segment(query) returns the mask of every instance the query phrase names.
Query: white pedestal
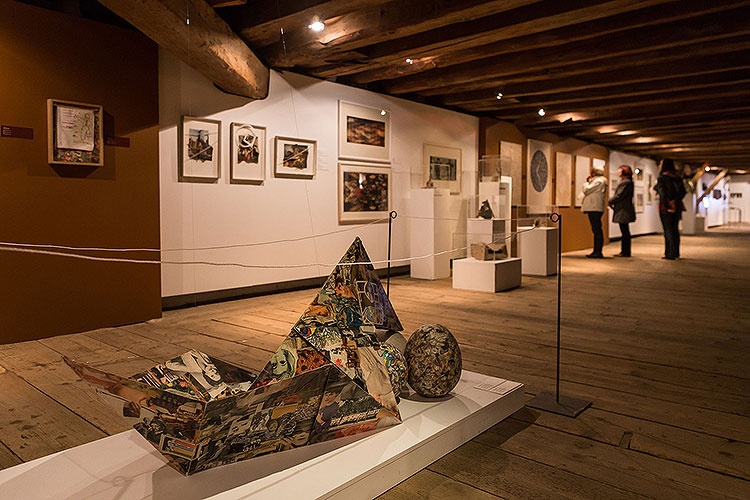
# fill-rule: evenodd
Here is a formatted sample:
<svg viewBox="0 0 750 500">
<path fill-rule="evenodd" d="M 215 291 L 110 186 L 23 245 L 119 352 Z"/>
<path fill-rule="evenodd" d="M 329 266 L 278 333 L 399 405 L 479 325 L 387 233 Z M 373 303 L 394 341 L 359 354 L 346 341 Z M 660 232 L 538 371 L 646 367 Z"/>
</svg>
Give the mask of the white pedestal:
<svg viewBox="0 0 750 500">
<path fill-rule="evenodd" d="M 695 217 L 694 234 L 701 234 L 705 232 L 706 226 L 706 217 L 702 215 L 698 214 Z"/>
<path fill-rule="evenodd" d="M 415 189 L 410 192 L 409 214 L 415 218 L 411 219 L 411 256 L 415 257 L 432 254 L 450 249 L 452 244 L 448 221 L 449 215 L 449 205 L 450 189 Z M 450 277 L 450 254 L 446 253 L 438 256 L 412 260 L 410 265 L 411 277 L 431 280 Z"/>
<path fill-rule="evenodd" d="M 549 276 L 557 273 L 558 246 L 558 229 L 555 227 L 538 227 L 534 229 L 530 227 L 519 227 L 519 231 L 525 231 L 520 233 L 518 237 L 519 245 L 519 254 L 522 260 L 522 273 L 526 275 Z"/>
<path fill-rule="evenodd" d="M 466 253 L 467 257 L 471 256 L 470 248 L 472 243 L 501 243 L 506 233 L 506 223 L 511 222 L 504 220 L 495 218 L 491 219 L 475 218 L 467 218 L 467 237 L 466 246 L 468 247 Z"/>
<path fill-rule="evenodd" d="M 487 200 L 492 208 L 494 217 L 502 219 L 508 219 L 511 215 L 512 189 L 512 178 L 509 176 L 501 176 L 500 181 L 479 181 L 478 202 L 477 207 L 481 206 L 483 201 Z"/>
<path fill-rule="evenodd" d="M 453 288 L 478 291 L 497 292 L 521 286 L 521 258 L 511 258 L 494 261 L 480 261 L 473 258 L 458 259 L 453 261 Z"/>
<path fill-rule="evenodd" d="M 523 384 L 465 371 L 458 385 L 447 398 L 439 400 L 403 399 L 399 405 L 403 423 L 363 437 L 354 436 L 290 450 L 208 470 L 186 478 L 167 465 L 165 459 L 134 430 L 122 433 L 0 471 L 1 498 L 45 500 L 83 498 L 91 500 L 200 499 L 207 498 L 227 500 L 251 499 L 372 499 L 507 417 L 524 406 Z"/>
<path fill-rule="evenodd" d="M 696 199 L 694 193 L 688 193 L 683 199 L 683 203 L 686 207 L 686 211 L 682 213 L 680 224 L 680 230 L 682 235 L 694 235 L 696 231 L 695 225 L 696 221 L 695 203 Z"/>
</svg>

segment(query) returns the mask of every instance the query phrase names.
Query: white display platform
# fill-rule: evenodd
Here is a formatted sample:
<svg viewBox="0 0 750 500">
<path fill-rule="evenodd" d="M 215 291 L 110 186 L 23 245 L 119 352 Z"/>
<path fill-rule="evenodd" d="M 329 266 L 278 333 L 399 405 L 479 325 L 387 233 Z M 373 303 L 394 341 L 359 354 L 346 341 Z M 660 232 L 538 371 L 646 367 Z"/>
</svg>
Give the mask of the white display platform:
<svg viewBox="0 0 750 500">
<path fill-rule="evenodd" d="M 480 181 L 478 191 L 478 208 L 484 200 L 487 200 L 492 208 L 494 217 L 502 219 L 509 219 L 511 215 L 512 189 L 512 177 L 508 176 L 501 176 L 499 181 Z"/>
<path fill-rule="evenodd" d="M 471 243 L 502 243 L 505 234 L 506 222 L 511 222 L 501 219 L 467 218 L 467 225 L 466 246 L 468 247 L 466 253 L 467 257 L 471 257 Z"/>
<path fill-rule="evenodd" d="M 410 219 L 411 229 L 411 256 L 431 255 L 452 248 L 451 236 L 447 222 L 449 215 L 450 189 L 413 189 L 410 194 L 409 215 L 416 218 Z M 412 260 L 410 264 L 410 273 L 412 278 L 433 280 L 450 277 L 450 253 L 431 257 Z"/>
<path fill-rule="evenodd" d="M 555 227 L 538 227 L 534 229 L 530 227 L 519 227 L 520 234 L 518 235 L 519 253 L 522 260 L 522 274 L 526 275 L 549 276 L 557 273 L 558 248 L 558 229 Z"/>
<path fill-rule="evenodd" d="M 209 498 L 228 500 L 251 499 L 372 499 L 523 407 L 525 398 L 523 384 L 465 371 L 458 385 L 450 395 L 438 400 L 425 400 L 417 396 L 402 400 L 399 406 L 404 423 L 361 437 L 354 436 L 219 467 L 186 478 L 167 465 L 165 460 L 135 429 L 0 471 L 0 498 L 29 500 L 60 499 L 115 500 L 172 499 L 187 500 Z"/>
<path fill-rule="evenodd" d="M 453 288 L 478 291 L 497 292 L 521 286 L 521 258 L 511 258 L 493 261 L 482 261 L 471 258 L 453 260 Z"/>
</svg>

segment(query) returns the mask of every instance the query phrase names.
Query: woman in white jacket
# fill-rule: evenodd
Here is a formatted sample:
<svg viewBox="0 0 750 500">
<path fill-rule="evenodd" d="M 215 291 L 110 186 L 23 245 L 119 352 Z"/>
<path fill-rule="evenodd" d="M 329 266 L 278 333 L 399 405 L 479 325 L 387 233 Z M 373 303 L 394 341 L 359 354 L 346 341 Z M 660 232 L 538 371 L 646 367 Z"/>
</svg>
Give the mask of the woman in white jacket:
<svg viewBox="0 0 750 500">
<path fill-rule="evenodd" d="M 603 258 L 602 250 L 603 244 L 602 217 L 606 206 L 608 181 L 604 176 L 604 171 L 602 167 L 596 166 L 591 168 L 591 172 L 583 186 L 582 195 L 582 211 L 587 214 L 594 237 L 594 245 L 593 252 L 586 256 L 590 258 Z"/>
</svg>

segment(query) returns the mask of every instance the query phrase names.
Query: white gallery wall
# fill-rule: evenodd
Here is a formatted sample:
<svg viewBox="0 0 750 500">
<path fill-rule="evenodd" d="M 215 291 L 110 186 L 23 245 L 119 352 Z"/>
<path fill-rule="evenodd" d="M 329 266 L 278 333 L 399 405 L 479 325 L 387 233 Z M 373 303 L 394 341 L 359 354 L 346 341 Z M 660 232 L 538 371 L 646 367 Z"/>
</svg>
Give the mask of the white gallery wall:
<svg viewBox="0 0 750 500">
<path fill-rule="evenodd" d="M 713 187 L 712 191 L 705 196 L 699 205 L 698 209 L 698 213 L 705 216 L 705 227 L 708 228 L 727 224 L 729 220 L 728 210 L 729 206 L 729 196 L 727 191 L 728 183 L 728 178 L 724 177 Z M 713 183 L 718 174 L 706 173 L 698 180 L 697 194 L 699 198 L 705 190 L 704 185 L 707 189 Z M 721 192 L 722 197 L 719 200 L 713 197 L 713 191 Z"/>
<path fill-rule="evenodd" d="M 281 267 L 260 269 L 223 266 L 163 264 L 162 269 L 162 297 L 278 282 L 327 275 L 356 235 L 361 236 L 372 260 L 385 260 L 387 247 L 387 224 L 376 224 L 364 226 L 340 225 L 338 221 L 337 194 L 338 156 L 338 100 L 389 110 L 391 125 L 391 207 L 400 213 L 393 226 L 393 259 L 408 257 L 410 249 L 408 208 L 409 190 L 423 185 L 423 143 L 462 149 L 462 194 L 451 196 L 451 218 L 465 219 L 467 200 L 474 191 L 479 126 L 478 118 L 290 73 L 271 72 L 269 98 L 253 102 L 221 92 L 208 80 L 164 49 L 159 51 L 161 243 L 163 261 L 205 261 Z M 178 129 L 182 115 L 221 120 L 221 178 L 215 183 L 178 182 Z M 266 181 L 261 185 L 229 184 L 229 128 L 232 121 L 266 127 Z M 318 155 L 316 177 L 310 180 L 273 177 L 273 139 L 276 135 L 317 140 Z M 458 220 L 445 220 L 451 233 L 465 231 Z M 318 238 L 264 245 L 268 241 L 293 240 L 318 234 Z M 255 246 L 199 250 L 206 247 L 228 246 L 250 244 Z M 305 266 L 321 262 L 323 266 Z"/>
<path fill-rule="evenodd" d="M 618 179 L 617 170 L 622 165 L 629 165 L 634 170 L 635 193 L 642 192 L 644 196 L 644 203 L 643 212 L 636 213 L 636 221 L 630 224 L 631 235 L 638 235 L 662 232 L 661 224 L 658 211 L 658 201 L 655 193 L 652 189 L 658 178 L 658 166 L 654 160 L 620 152 L 610 149 L 609 159 L 610 181 Z M 609 223 L 609 237 L 620 237 L 621 233 L 617 224 Z M 643 177 L 641 181 L 636 180 L 635 168 L 643 170 Z M 608 209 L 607 216 L 611 223 L 613 211 Z M 651 176 L 651 185 L 649 188 L 649 176 Z M 610 189 L 610 197 L 614 191 Z"/>
<path fill-rule="evenodd" d="M 729 195 L 728 216 L 730 222 L 746 222 L 750 221 L 750 175 L 731 175 L 728 181 L 727 186 Z"/>
</svg>

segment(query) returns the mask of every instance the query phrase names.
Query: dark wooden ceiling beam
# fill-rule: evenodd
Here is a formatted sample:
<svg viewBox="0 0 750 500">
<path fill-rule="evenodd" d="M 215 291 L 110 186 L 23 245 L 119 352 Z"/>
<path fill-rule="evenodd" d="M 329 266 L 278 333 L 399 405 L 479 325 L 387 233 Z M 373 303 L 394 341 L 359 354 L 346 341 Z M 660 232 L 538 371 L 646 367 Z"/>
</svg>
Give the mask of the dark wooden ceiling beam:
<svg viewBox="0 0 750 500">
<path fill-rule="evenodd" d="M 459 106 L 490 104 L 499 105 L 504 108 L 526 105 L 552 106 L 562 104 L 569 104 L 609 98 L 620 98 L 638 96 L 649 96 L 672 92 L 692 90 L 699 91 L 730 85 L 739 82 L 746 82 L 750 80 L 750 68 L 742 70 L 726 71 L 689 77 L 681 76 L 643 82 L 620 84 L 614 81 L 612 86 L 566 92 L 557 92 L 551 88 L 549 93 L 521 96 L 512 92 L 512 88 L 503 93 L 503 99 L 498 101 L 495 93 L 489 95 L 485 93 L 481 98 L 469 99 L 457 97 L 439 100 L 440 105 Z M 503 101 L 508 102 L 508 106 L 503 106 Z"/>
<path fill-rule="evenodd" d="M 586 40 L 549 49 L 538 49 L 509 54 L 430 71 L 385 82 L 379 88 L 388 93 L 396 94 L 413 93 L 432 88 L 459 85 L 486 80 L 489 74 L 495 78 L 543 71 L 586 66 L 591 73 L 593 66 L 602 69 L 621 67 L 617 59 L 627 59 L 631 64 L 641 61 L 645 63 L 684 57 L 686 51 L 694 52 L 693 48 L 688 47 L 699 45 L 698 50 L 710 45 L 715 49 L 731 40 L 750 33 L 750 7 L 735 10 L 738 16 L 722 17 L 724 13 L 705 16 L 713 20 L 707 23 L 701 18 L 671 24 L 669 29 L 641 28 L 632 32 L 624 32 L 601 39 Z"/>
<path fill-rule="evenodd" d="M 355 11 L 330 19 L 325 19 L 326 30 L 317 33 L 304 26 L 285 28 L 285 43 L 279 41 L 259 49 L 259 53 L 270 66 L 278 68 L 301 66 L 314 66 L 317 60 L 320 65 L 331 59 L 350 59 L 361 55 L 349 53 L 364 46 L 410 35 L 502 12 L 537 2 L 539 0 L 455 0 L 451 1 L 417 0 L 398 0 Z M 239 34 L 255 47 L 252 40 L 245 37 L 245 30 L 240 30 Z"/>
<path fill-rule="evenodd" d="M 175 54 L 223 90 L 252 99 L 263 99 L 268 95 L 269 71 L 248 47 L 230 28 L 204 0 L 141 0 L 137 2 L 130 0 L 100 0 L 101 3 L 137 28 L 157 43 Z M 190 23 L 185 22 L 189 17 Z"/>
<path fill-rule="evenodd" d="M 339 81 L 345 83 L 360 84 L 412 75 L 436 68 L 444 68 L 510 53 L 553 47 L 564 45 L 569 46 L 575 42 L 606 36 L 607 45 L 618 32 L 633 33 L 633 39 L 640 43 L 638 31 L 669 30 L 674 22 L 721 12 L 750 5 L 750 1 L 728 0 L 708 3 L 703 0 L 689 0 L 680 2 L 680 9 L 671 4 L 657 6 L 576 24 L 539 33 L 512 38 L 463 49 L 458 49 L 452 44 L 430 51 L 420 47 L 408 49 L 402 43 L 397 46 L 393 55 L 374 57 L 366 48 L 361 50 L 367 57 L 366 63 L 347 65 L 330 65 L 330 67 L 312 68 L 309 73 L 325 78 L 353 74 Z M 404 63 L 406 57 L 413 59 L 413 64 Z"/>
<path fill-rule="evenodd" d="M 610 131 L 602 134 L 600 126 L 587 126 L 573 125 L 570 131 L 578 137 L 589 138 L 597 142 L 617 140 L 622 137 L 626 138 L 630 136 L 645 135 L 658 135 L 688 133 L 705 131 L 709 133 L 720 133 L 724 131 L 740 131 L 750 129 L 750 115 L 746 116 L 728 118 L 724 116 L 720 122 L 712 119 L 682 121 L 666 120 L 654 121 L 649 123 L 637 122 L 623 122 L 609 127 Z M 636 133 L 623 136 L 615 132 L 627 131 Z"/>
<path fill-rule="evenodd" d="M 358 10 L 382 4 L 383 0 L 253 0 L 249 5 L 230 9 L 224 9 L 220 13 L 227 22 L 251 47 L 258 48 L 279 42 L 281 28 L 290 31 L 297 29 L 307 29 L 315 16 L 324 19 L 334 18 Z"/>
<path fill-rule="evenodd" d="M 560 105 L 555 107 L 542 104 L 548 114 L 553 113 L 558 115 L 572 113 L 585 115 L 591 111 L 602 110 L 611 110 L 635 107 L 640 108 L 648 106 L 664 104 L 673 104 L 700 99 L 706 100 L 724 97 L 750 95 L 750 81 L 746 80 L 729 85 L 705 89 L 701 93 L 693 90 L 663 93 L 646 97 L 640 96 L 606 99 L 599 99 L 571 104 Z M 533 103 L 510 104 L 506 107 L 492 103 L 488 105 L 467 105 L 463 108 L 471 112 L 489 111 L 506 119 L 515 119 L 538 111 L 540 105 Z"/>
</svg>

